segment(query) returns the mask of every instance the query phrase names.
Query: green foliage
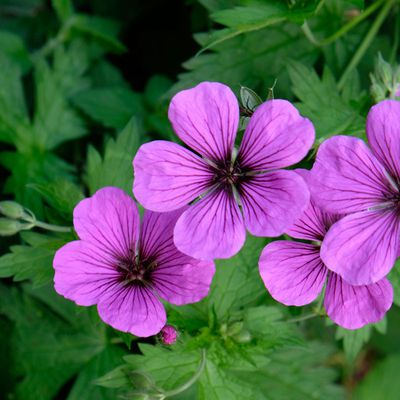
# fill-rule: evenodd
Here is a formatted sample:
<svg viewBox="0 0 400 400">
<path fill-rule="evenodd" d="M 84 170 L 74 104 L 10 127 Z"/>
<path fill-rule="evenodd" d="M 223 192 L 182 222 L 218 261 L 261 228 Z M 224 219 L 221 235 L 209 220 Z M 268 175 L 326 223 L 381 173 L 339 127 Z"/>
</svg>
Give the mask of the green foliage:
<svg viewBox="0 0 400 400">
<path fill-rule="evenodd" d="M 319 78 L 316 72 L 297 62 L 291 62 L 289 66 L 289 72 L 292 83 L 292 88 L 293 92 L 301 102 L 296 104 L 302 114 L 313 121 L 316 131 L 317 137 L 319 142 L 334 135 L 343 134 L 347 134 L 357 136 L 362 136 L 365 131 L 365 119 L 361 114 L 361 108 L 363 104 L 363 94 L 360 90 L 356 74 L 352 82 L 352 86 L 340 93 L 334 78 L 329 69 L 325 69 L 322 78 Z"/>
<path fill-rule="evenodd" d="M 124 189 L 127 193 L 131 192 L 133 183 L 132 170 L 132 163 L 133 157 L 137 150 L 140 144 L 141 127 L 136 118 L 132 118 L 123 130 L 119 134 L 115 140 L 110 138 L 105 146 L 104 157 L 102 158 L 95 148 L 89 146 L 87 161 L 87 168 L 86 181 L 91 193 L 105 186 L 116 186 Z"/>
</svg>

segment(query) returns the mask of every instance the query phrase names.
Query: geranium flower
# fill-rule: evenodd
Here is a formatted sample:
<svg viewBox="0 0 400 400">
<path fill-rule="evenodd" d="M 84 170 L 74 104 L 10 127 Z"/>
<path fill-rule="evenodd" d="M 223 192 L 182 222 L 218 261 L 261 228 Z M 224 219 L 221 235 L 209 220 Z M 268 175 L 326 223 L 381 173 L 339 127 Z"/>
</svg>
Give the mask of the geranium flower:
<svg viewBox="0 0 400 400">
<path fill-rule="evenodd" d="M 309 198 L 309 192 L 301 177 L 291 171 L 277 169 L 297 163 L 306 155 L 313 143 L 315 135 L 312 123 L 299 115 L 295 107 L 285 100 L 271 100 L 260 105 L 251 117 L 238 152 L 234 148 L 239 119 L 239 107 L 236 97 L 228 87 L 220 83 L 204 82 L 191 89 L 180 92 L 172 99 L 169 110 L 169 118 L 175 131 L 181 140 L 196 152 L 190 151 L 177 144 L 165 141 L 155 141 L 142 145 L 133 161 L 135 174 L 134 193 L 139 202 L 149 209 L 163 212 L 177 209 L 189 203 L 194 202 L 178 219 L 174 232 L 174 240 L 177 247 L 183 252 L 199 259 L 229 258 L 240 250 L 245 240 L 246 228 L 255 236 L 279 236 L 290 227 L 307 205 Z"/>
<path fill-rule="evenodd" d="M 173 242 L 173 227 L 182 210 L 169 213 L 158 213 L 145 211 L 141 228 L 138 209 L 132 198 L 118 188 L 108 187 L 98 191 L 91 197 L 80 202 L 74 210 L 74 226 L 80 240 L 68 243 L 56 252 L 53 264 L 55 271 L 55 288 L 58 293 L 80 305 L 85 306 L 97 305 L 98 311 L 102 320 L 116 329 L 139 336 L 149 336 L 158 333 L 166 323 L 166 313 L 160 299 L 179 305 L 196 302 L 206 296 L 215 270 L 214 263 L 196 260 L 178 251 Z"/>
<path fill-rule="evenodd" d="M 276 241 L 267 245 L 263 251 L 259 263 L 260 273 L 266 287 L 274 299 L 288 306 L 302 306 L 313 302 L 321 292 L 325 284 L 324 306 L 327 314 L 335 323 L 347 329 L 357 329 L 367 324 L 379 321 L 392 305 L 393 297 L 393 290 L 389 281 L 385 278 L 373 284 L 360 286 L 354 286 L 349 284 L 325 265 L 320 256 L 320 244 L 326 242 L 324 238 L 331 225 L 333 230 L 339 216 L 324 212 L 317 206 L 312 197 L 308 208 L 301 217 L 287 233 L 294 238 L 310 241 L 310 243 L 305 243 L 293 241 Z M 303 177 L 307 171 L 300 171 Z"/>
<path fill-rule="evenodd" d="M 388 274 L 397 259 L 400 242 L 400 101 L 386 100 L 372 107 L 368 115 L 366 129 L 370 149 L 361 139 L 345 136 L 337 136 L 327 140 L 320 146 L 312 172 L 310 189 L 318 204 L 327 211 L 346 214 L 350 214 L 334 225 L 325 238 L 321 251 L 321 256 L 327 266 L 351 284 L 360 285 L 376 282 Z"/>
</svg>

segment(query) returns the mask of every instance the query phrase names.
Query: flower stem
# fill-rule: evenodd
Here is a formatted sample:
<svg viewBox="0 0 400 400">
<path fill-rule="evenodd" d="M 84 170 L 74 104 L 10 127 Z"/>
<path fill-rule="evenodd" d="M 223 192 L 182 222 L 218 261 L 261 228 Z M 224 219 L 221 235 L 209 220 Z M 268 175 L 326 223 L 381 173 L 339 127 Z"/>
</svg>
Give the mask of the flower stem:
<svg viewBox="0 0 400 400">
<path fill-rule="evenodd" d="M 373 3 L 358 16 L 352 19 L 346 24 L 333 34 L 325 39 L 321 40 L 316 39 L 306 20 L 302 26 L 303 32 L 309 41 L 313 44 L 319 47 L 325 46 L 334 42 L 338 39 L 356 26 L 370 15 L 383 4 L 387 0 L 380 0 Z"/>
<path fill-rule="evenodd" d="M 37 227 L 47 230 L 57 232 L 61 232 L 68 233 L 72 231 L 72 227 L 60 226 L 50 224 L 35 220 L 34 222 L 34 226 Z"/>
<path fill-rule="evenodd" d="M 164 392 L 164 398 L 171 397 L 179 394 L 183 392 L 189 388 L 199 379 L 203 372 L 205 367 L 206 361 L 206 353 L 205 349 L 202 349 L 201 356 L 201 361 L 199 366 L 196 372 L 195 373 L 189 380 L 179 387 L 175 389 L 168 391 Z"/>
<path fill-rule="evenodd" d="M 342 75 L 338 83 L 338 87 L 339 91 L 343 89 L 350 75 L 353 70 L 358 64 L 378 32 L 381 26 L 388 14 L 395 0 L 386 0 L 385 4 L 378 15 L 367 34 L 352 58 L 349 63 Z"/>
<path fill-rule="evenodd" d="M 303 316 L 298 317 L 286 320 L 287 323 L 295 323 L 300 322 L 320 316 L 318 314 L 313 312 L 314 313 L 307 314 Z"/>
</svg>

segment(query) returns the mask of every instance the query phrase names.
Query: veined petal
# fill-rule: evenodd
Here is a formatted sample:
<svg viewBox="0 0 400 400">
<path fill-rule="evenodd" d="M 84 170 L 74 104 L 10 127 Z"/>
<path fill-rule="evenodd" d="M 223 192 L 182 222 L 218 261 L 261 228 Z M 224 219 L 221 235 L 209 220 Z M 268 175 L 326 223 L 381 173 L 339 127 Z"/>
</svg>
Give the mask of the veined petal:
<svg viewBox="0 0 400 400">
<path fill-rule="evenodd" d="M 230 159 L 237 131 L 239 118 L 239 108 L 237 100 L 234 94 L 228 86 L 215 82 L 203 82 L 193 88 L 181 91 L 174 96 L 171 101 L 168 114 L 170 120 L 175 131 L 181 140 L 204 157 L 217 161 Z"/>
<path fill-rule="evenodd" d="M 393 290 L 389 281 L 385 278 L 373 284 L 361 286 L 353 286 L 347 283 L 338 275 L 334 273 L 330 273 L 328 280 L 325 294 L 324 305 L 329 318 L 339 325 L 347 329 L 358 329 L 368 324 L 380 321 L 391 307 L 393 300 Z"/>
<path fill-rule="evenodd" d="M 384 210 L 366 211 L 348 215 L 334 224 L 327 233 L 321 247 L 321 257 L 327 267 L 338 274 L 350 284 L 355 285 L 366 285 L 377 282 L 387 275 L 395 262 L 399 245 L 399 219 L 393 210 Z"/>
<path fill-rule="evenodd" d="M 347 136 L 335 136 L 322 143 L 319 149 L 315 163 L 311 171 L 310 182 L 310 188 L 313 199 L 322 208 L 332 212 L 345 214 L 351 212 L 362 211 L 374 206 L 381 204 L 386 201 L 385 196 L 393 190 L 382 165 L 374 156 L 364 142 L 360 139 Z"/>
<path fill-rule="evenodd" d="M 140 247 L 140 259 L 153 258 L 157 264 L 152 275 L 152 283 L 155 290 L 161 297 L 171 303 L 180 305 L 195 302 L 200 300 L 208 294 L 210 285 L 215 271 L 215 267 L 213 262 L 200 261 L 182 253 L 177 249 L 173 241 L 173 231 L 177 220 L 185 209 L 182 209 L 174 212 L 160 213 L 153 212 L 146 210 L 144 214 L 139 249 Z"/>
<path fill-rule="evenodd" d="M 130 249 L 134 249 L 138 236 L 140 220 L 137 206 L 131 197 L 126 194 L 123 190 L 115 187 L 106 187 L 99 190 L 91 197 L 83 200 L 75 207 L 73 215 L 74 227 L 80 239 L 106 251 L 115 258 L 128 254 Z"/>
<path fill-rule="evenodd" d="M 103 294 L 98 305 L 98 311 L 102 320 L 114 328 L 124 332 L 128 332 L 134 335 L 144 337 L 155 335 L 162 329 L 166 322 L 166 315 L 164 307 L 160 301 L 151 290 L 150 288 L 143 286 L 125 286 L 120 283 L 116 283 L 113 287 L 109 288 L 107 292 Z"/>
<path fill-rule="evenodd" d="M 299 175 L 292 171 L 281 170 L 271 172 L 261 175 L 252 176 L 240 184 L 239 191 L 246 226 L 250 233 L 257 236 L 279 236 L 289 229 L 307 207 L 309 202 L 309 192 L 307 186 L 304 181 Z"/>
<path fill-rule="evenodd" d="M 294 106 L 289 102 L 285 100 L 271 100 L 264 103 L 257 108 L 250 120 L 245 132 L 239 151 L 238 158 L 240 165 L 244 168 L 257 171 L 264 170 L 268 170 L 290 166 L 298 162 L 304 158 L 310 149 L 315 139 L 315 131 L 313 125 L 310 120 L 302 117 Z"/>
<path fill-rule="evenodd" d="M 288 241 L 276 241 L 267 245 L 260 256 L 259 267 L 260 273 L 266 287 L 273 298 L 282 303 L 289 306 L 301 306 L 310 303 L 316 299 L 323 287 L 326 277 L 328 271 L 321 261 L 319 254 L 319 248 L 310 244 Z"/>
<path fill-rule="evenodd" d="M 400 184 L 400 102 L 393 100 L 385 100 L 372 107 L 368 115 L 367 120 L 366 130 L 369 144 L 374 154 L 390 173 L 395 181 Z"/>
<path fill-rule="evenodd" d="M 155 141 L 145 144 L 140 147 L 133 161 L 135 179 L 133 189 L 134 194 L 137 199 L 144 207 L 153 211 L 169 211 L 178 209 L 184 206 L 206 191 L 209 186 L 213 176 L 207 164 L 199 157 L 192 152 L 175 143 L 164 141 Z"/>
<path fill-rule="evenodd" d="M 53 262 L 53 266 L 55 270 L 54 282 L 56 292 L 79 305 L 88 306 L 96 304 L 104 293 L 118 278 L 118 274 L 114 266 L 117 262 L 108 251 L 92 244 L 92 243 L 80 241 L 73 241 L 60 248 L 56 253 Z"/>
<path fill-rule="evenodd" d="M 326 212 L 316 205 L 311 196 L 311 198 L 308 206 L 298 219 L 286 233 L 290 236 L 294 238 L 315 241 L 322 241 L 327 231 L 332 224 L 338 220 L 340 216 Z M 309 184 L 310 175 L 310 171 L 303 169 L 297 169 L 294 171 L 303 178 L 307 185 Z"/>
<path fill-rule="evenodd" d="M 232 193 L 224 190 L 220 190 L 216 189 L 184 212 L 177 222 L 174 232 L 174 240 L 175 244 L 180 251 L 188 255 L 201 260 L 211 261 L 216 258 L 229 258 L 238 252 L 244 244 L 246 234 L 242 215 Z"/>
</svg>

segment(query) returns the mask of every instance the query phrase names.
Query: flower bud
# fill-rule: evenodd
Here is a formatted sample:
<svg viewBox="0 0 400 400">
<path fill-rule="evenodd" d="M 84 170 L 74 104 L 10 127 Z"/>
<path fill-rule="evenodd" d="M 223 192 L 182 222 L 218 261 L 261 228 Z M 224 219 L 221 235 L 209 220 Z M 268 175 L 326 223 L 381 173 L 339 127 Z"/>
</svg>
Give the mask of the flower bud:
<svg viewBox="0 0 400 400">
<path fill-rule="evenodd" d="M 0 213 L 9 218 L 16 219 L 22 218 L 22 217 L 26 216 L 26 213 L 23 206 L 13 201 L 1 201 L 0 204 Z"/>
<path fill-rule="evenodd" d="M 16 220 L 7 218 L 0 218 L 0 236 L 11 236 L 17 233 L 22 230 L 27 229 L 29 229 L 34 225 L 30 224 L 22 223 Z"/>
<path fill-rule="evenodd" d="M 165 325 L 162 329 L 160 333 L 160 337 L 163 344 L 167 345 L 171 345 L 175 343 L 177 338 L 177 332 L 175 328 L 169 325 Z"/>
<path fill-rule="evenodd" d="M 240 93 L 241 102 L 243 106 L 246 110 L 253 111 L 262 103 L 262 99 L 252 90 L 246 87 L 241 86 Z"/>
</svg>

